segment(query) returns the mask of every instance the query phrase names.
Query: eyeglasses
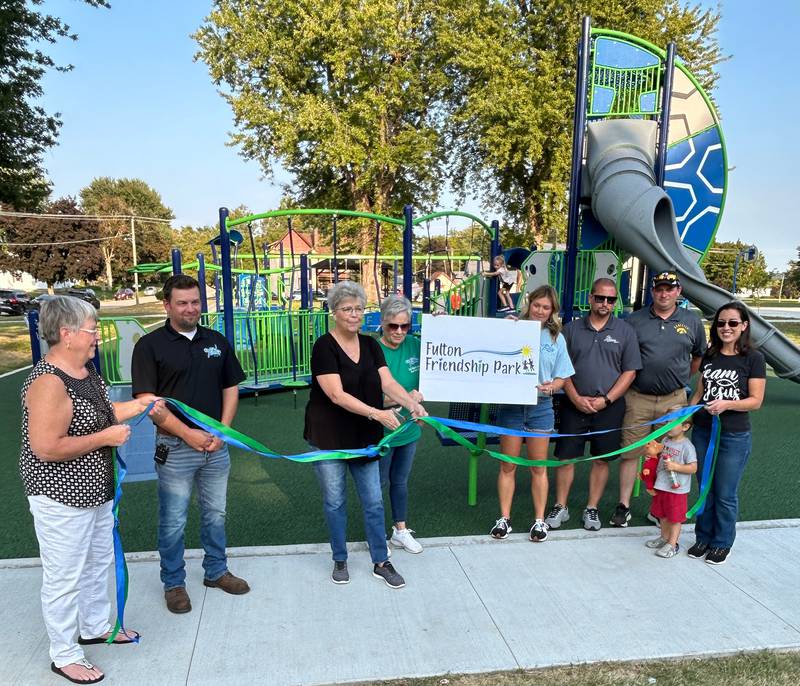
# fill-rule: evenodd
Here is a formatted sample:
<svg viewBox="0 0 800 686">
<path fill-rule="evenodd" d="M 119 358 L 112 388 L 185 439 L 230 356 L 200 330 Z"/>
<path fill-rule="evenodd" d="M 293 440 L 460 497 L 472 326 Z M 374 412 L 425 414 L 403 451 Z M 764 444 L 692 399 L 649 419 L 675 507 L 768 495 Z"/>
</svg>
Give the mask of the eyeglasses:
<svg viewBox="0 0 800 686">
<path fill-rule="evenodd" d="M 339 308 L 337 310 L 347 315 L 358 314 L 359 316 L 364 314 L 365 310 L 363 307 L 358 307 L 348 306 Z"/>
<path fill-rule="evenodd" d="M 91 336 L 96 337 L 98 333 L 98 328 L 92 329 L 79 328 L 78 330 L 90 334 Z"/>
<path fill-rule="evenodd" d="M 716 324 L 716 328 L 724 328 L 726 325 L 732 329 L 737 329 L 742 322 L 739 320 L 732 319 L 730 320 L 718 320 Z"/>
<path fill-rule="evenodd" d="M 592 298 L 596 304 L 601 304 L 605 302 L 609 304 L 615 304 L 617 300 L 617 296 L 612 296 L 596 295 L 592 294 Z"/>
<path fill-rule="evenodd" d="M 388 323 L 383 325 L 391 331 L 398 331 L 407 332 L 411 328 L 411 324 L 409 323 L 400 324 L 396 323 Z"/>
</svg>

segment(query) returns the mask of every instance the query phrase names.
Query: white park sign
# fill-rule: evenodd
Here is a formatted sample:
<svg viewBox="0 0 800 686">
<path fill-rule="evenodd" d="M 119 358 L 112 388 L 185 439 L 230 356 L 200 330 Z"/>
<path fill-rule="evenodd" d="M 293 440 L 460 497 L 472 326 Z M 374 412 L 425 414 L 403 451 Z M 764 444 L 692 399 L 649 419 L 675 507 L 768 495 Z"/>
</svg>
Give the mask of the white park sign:
<svg viewBox="0 0 800 686">
<path fill-rule="evenodd" d="M 422 330 L 420 360 L 420 391 L 426 400 L 505 404 L 536 404 L 541 326 L 539 322 L 520 320 L 449 316 L 435 316 L 426 313 L 422 318 Z"/>
</svg>

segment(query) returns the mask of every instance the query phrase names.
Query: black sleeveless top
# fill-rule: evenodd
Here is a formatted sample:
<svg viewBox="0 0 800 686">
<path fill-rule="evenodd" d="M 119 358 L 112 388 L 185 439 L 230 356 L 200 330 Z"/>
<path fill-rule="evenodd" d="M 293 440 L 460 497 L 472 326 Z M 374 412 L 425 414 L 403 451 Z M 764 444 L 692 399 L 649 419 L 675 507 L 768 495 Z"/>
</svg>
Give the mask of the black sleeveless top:
<svg viewBox="0 0 800 686">
<path fill-rule="evenodd" d="M 82 380 L 72 377 L 42 358 L 35 366 L 24 383 L 21 391 L 22 407 L 22 437 L 19 470 L 24 486 L 26 496 L 44 495 L 67 506 L 82 508 L 96 507 L 112 499 L 114 492 L 114 472 L 111 447 L 104 447 L 73 459 L 54 462 L 42 460 L 31 451 L 29 437 L 29 414 L 25 399 L 32 382 L 43 374 L 53 374 L 62 381 L 72 402 L 73 412 L 67 436 L 83 436 L 98 432 L 116 423 L 113 408 L 110 402 L 105 384 L 91 364 L 87 365 L 88 376 Z"/>
</svg>

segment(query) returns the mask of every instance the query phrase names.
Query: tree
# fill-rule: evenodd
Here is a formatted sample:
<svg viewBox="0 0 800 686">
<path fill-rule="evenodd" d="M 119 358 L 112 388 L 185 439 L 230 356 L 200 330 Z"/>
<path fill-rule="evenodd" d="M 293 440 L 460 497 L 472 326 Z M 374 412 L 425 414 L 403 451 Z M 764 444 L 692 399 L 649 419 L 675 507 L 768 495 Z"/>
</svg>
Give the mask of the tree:
<svg viewBox="0 0 800 686">
<path fill-rule="evenodd" d="M 719 242 L 715 240 L 708 251 L 702 264 L 702 268 L 707 280 L 712 283 L 728 291 L 732 291 L 733 283 L 733 274 L 737 254 L 746 246 L 740 240 Z"/>
<path fill-rule="evenodd" d="M 559 241 L 565 237 L 576 65 L 576 46 L 579 41 L 582 15 L 591 14 L 594 26 L 608 27 L 627 32 L 662 46 L 674 39 L 680 56 L 707 89 L 713 87 L 717 77 L 715 67 L 723 59 L 716 39 L 719 11 L 685 6 L 677 0 L 610 0 L 600 3 L 589 0 L 478 0 L 460 3 L 453 13 L 443 40 L 454 55 L 452 88 L 447 105 L 449 111 L 447 140 L 451 154 L 451 175 L 460 197 L 480 187 L 486 207 L 502 212 L 509 223 L 525 232 L 525 242 L 542 243 L 555 228 Z"/>
<path fill-rule="evenodd" d="M 97 224 L 97 235 L 106 239 L 102 244 L 107 285 L 111 290 L 115 276 L 123 276 L 131 264 L 130 217 L 136 215 L 135 226 L 138 258 L 139 262 L 156 262 L 168 259 L 172 233 L 167 223 L 150 221 L 156 219 L 174 219 L 172 211 L 163 204 L 160 194 L 142 180 L 138 179 L 99 177 L 80 191 L 81 203 L 87 213 L 101 215 L 119 215 L 119 219 L 108 219 Z M 115 263 L 115 258 L 123 258 Z"/>
<path fill-rule="evenodd" d="M 786 273 L 784 287 L 790 289 L 785 292 L 790 293 L 792 298 L 800 293 L 800 246 L 797 247 L 798 255 L 798 259 L 794 261 L 790 261 L 788 270 Z"/>
<path fill-rule="evenodd" d="M 4 238 L 0 246 L 0 268 L 18 274 L 25 271 L 49 285 L 68 280 L 92 280 L 99 275 L 102 265 L 102 260 L 96 239 L 96 227 L 94 222 L 77 218 L 21 217 L 0 216 L 0 232 Z M 64 215 L 78 215 L 82 213 L 74 198 L 66 197 L 57 200 L 44 207 L 45 214 Z"/>
<path fill-rule="evenodd" d="M 737 292 L 745 289 L 750 291 L 757 303 L 772 279 L 772 275 L 767 269 L 766 261 L 763 254 L 759 254 L 753 262 L 745 262 L 743 258 L 740 258 L 739 269 L 737 276 Z"/>
<path fill-rule="evenodd" d="M 294 176 L 290 194 L 300 205 L 351 208 L 362 211 L 399 215 L 404 204 L 433 205 L 442 186 L 444 151 L 441 139 L 441 98 L 448 81 L 443 53 L 435 49 L 442 9 L 454 0 L 422 0 L 406 3 L 376 0 L 307 3 L 300 0 L 265 0 L 259 4 L 243 0 L 220 0 L 195 36 L 200 48 L 197 56 L 207 64 L 214 83 L 223 87 L 239 130 L 232 137 L 246 158 L 257 160 L 267 176 L 277 161 Z M 347 227 L 356 227 L 358 251 L 367 252 L 372 244 L 375 224 L 349 222 Z M 365 265 L 364 275 L 369 282 L 373 268 Z"/>
<path fill-rule="evenodd" d="M 3 0 L 0 5 L 0 110 L 4 114 L 0 119 L 0 201 L 18 210 L 37 210 L 50 194 L 50 184 L 44 179 L 43 154 L 55 144 L 61 122 L 58 114 L 50 114 L 34 102 L 44 94 L 41 81 L 48 68 L 67 72 L 72 66 L 57 66 L 53 60 L 38 47 L 46 42 L 54 43 L 59 39 L 77 40 L 68 25 L 56 17 L 36 10 L 30 4 L 41 5 L 40 0 L 30 3 L 25 0 Z M 93 7 L 109 7 L 105 0 L 82 0 Z"/>
</svg>

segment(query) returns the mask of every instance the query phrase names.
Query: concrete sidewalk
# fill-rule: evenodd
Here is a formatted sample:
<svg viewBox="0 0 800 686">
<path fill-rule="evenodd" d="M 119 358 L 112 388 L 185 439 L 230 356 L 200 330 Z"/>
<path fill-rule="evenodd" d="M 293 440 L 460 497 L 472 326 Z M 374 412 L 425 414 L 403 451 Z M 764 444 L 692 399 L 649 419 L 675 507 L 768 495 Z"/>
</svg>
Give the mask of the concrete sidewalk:
<svg viewBox="0 0 800 686">
<path fill-rule="evenodd" d="M 573 663 L 710 655 L 762 649 L 800 649 L 800 519 L 742 523 L 729 563 L 715 567 L 687 557 L 684 549 L 694 541 L 690 526 L 682 538 L 682 555 L 667 561 L 656 557 L 643 544 L 658 531 L 653 527 L 553 532 L 544 544 L 531 544 L 523 533 L 498 543 L 485 536 L 422 540 L 426 550 L 419 556 L 395 550 L 393 561 L 409 585 L 394 591 L 373 577 L 364 544 L 353 544 L 349 562 L 352 583 L 341 587 L 330 583 L 330 552 L 327 545 L 231 549 L 230 568 L 250 582 L 253 592 L 237 598 L 203 586 L 199 552 L 188 553 L 188 587 L 194 611 L 174 616 L 165 609 L 155 553 L 129 555 L 130 593 L 126 616 L 128 626 L 141 632 L 142 643 L 129 646 L 86 646 L 86 655 L 107 673 L 104 683 L 128 685 L 325 684 L 467 672 L 525 669 Z M 48 646 L 38 603 L 41 572 L 36 559 L 0 561 L 0 645 L 4 647 L 0 668 L 0 684 L 67 684 L 49 670 Z"/>
</svg>

